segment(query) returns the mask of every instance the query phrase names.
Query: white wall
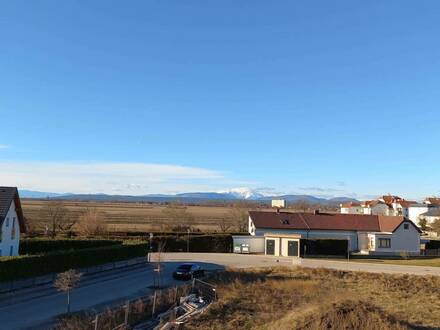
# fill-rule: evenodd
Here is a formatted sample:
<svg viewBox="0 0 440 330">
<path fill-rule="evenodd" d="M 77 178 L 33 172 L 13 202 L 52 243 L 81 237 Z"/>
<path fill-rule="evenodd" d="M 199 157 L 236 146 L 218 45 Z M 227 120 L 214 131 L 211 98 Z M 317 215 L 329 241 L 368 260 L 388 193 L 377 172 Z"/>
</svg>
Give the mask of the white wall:
<svg viewBox="0 0 440 330">
<path fill-rule="evenodd" d="M 368 249 L 368 243 L 369 239 L 368 237 L 368 233 L 360 232 L 358 234 L 358 247 L 359 251 L 367 251 Z"/>
<path fill-rule="evenodd" d="M 419 216 L 423 213 L 425 213 L 429 211 L 429 209 L 428 205 L 424 206 L 410 206 L 408 209 L 408 218 L 412 221 L 418 225 L 419 225 Z"/>
<path fill-rule="evenodd" d="M 0 256 L 17 256 L 19 252 L 19 246 L 20 230 L 19 226 L 18 217 L 15 210 L 15 204 L 16 203 L 12 202 L 9 210 L 6 216 L 1 229 L 2 231 L 2 235 L 0 243 L 0 251 L 1 249 Z M 12 233 L 14 227 L 15 229 L 15 237 L 16 238 L 12 239 Z M 11 246 L 12 248 L 12 255 L 11 252 Z"/>
<path fill-rule="evenodd" d="M 252 253 L 264 253 L 265 251 L 265 241 L 264 237 L 256 236 L 246 236 L 242 235 L 244 236 L 233 236 L 233 245 L 249 244 L 249 252 Z"/>
<path fill-rule="evenodd" d="M 371 215 L 389 215 L 389 207 L 385 204 L 378 204 L 371 207 Z"/>
<path fill-rule="evenodd" d="M 350 208 L 348 207 L 341 207 L 340 209 L 340 213 L 343 214 L 350 214 Z"/>
<path fill-rule="evenodd" d="M 254 236 L 256 233 L 255 231 L 256 229 L 251 217 L 249 215 L 248 226 L 248 231 L 250 235 Z"/>
<path fill-rule="evenodd" d="M 412 254 L 420 254 L 420 235 L 416 228 L 408 222 L 405 223 L 409 224 L 409 229 L 404 229 L 405 222 L 403 222 L 396 231 L 391 234 L 380 234 L 378 233 L 374 235 L 375 240 L 374 245 L 372 251 L 386 254 L 389 253 L 397 254 L 403 251 L 408 252 Z M 379 238 L 391 238 L 391 248 L 379 248 Z"/>
<path fill-rule="evenodd" d="M 341 207 L 340 212 L 342 214 L 363 214 L 364 212 L 364 211 L 363 207 L 359 206 L 353 206 L 351 207 Z"/>
</svg>

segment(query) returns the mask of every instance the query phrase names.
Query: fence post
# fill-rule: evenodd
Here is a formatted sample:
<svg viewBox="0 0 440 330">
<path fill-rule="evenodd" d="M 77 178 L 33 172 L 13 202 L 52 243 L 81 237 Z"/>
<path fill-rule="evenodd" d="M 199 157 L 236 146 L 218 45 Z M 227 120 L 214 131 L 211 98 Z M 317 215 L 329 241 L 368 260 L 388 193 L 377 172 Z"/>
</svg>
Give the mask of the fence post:
<svg viewBox="0 0 440 330">
<path fill-rule="evenodd" d="M 127 326 L 128 325 L 129 311 L 130 305 L 130 301 L 127 301 L 126 305 L 125 314 L 124 324 Z"/>
<path fill-rule="evenodd" d="M 152 317 L 154 317 L 156 307 L 156 303 L 157 291 L 155 290 L 153 298 L 153 304 L 152 313 Z"/>
<path fill-rule="evenodd" d="M 98 328 L 98 323 L 99 315 L 97 314 L 94 321 L 94 330 L 97 330 Z"/>
</svg>

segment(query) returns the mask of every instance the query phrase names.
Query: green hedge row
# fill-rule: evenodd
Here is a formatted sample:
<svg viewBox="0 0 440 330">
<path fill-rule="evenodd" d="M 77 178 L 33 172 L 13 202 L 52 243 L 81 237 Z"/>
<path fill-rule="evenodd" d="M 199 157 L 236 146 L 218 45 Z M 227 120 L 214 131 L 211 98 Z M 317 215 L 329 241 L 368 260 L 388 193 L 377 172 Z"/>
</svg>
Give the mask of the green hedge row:
<svg viewBox="0 0 440 330">
<path fill-rule="evenodd" d="M 44 255 L 31 255 L 15 257 L 0 258 L 0 281 L 7 281 L 43 275 L 51 273 L 62 272 L 69 269 L 85 267 L 128 259 L 137 257 L 146 256 L 148 249 L 148 244 L 115 245 L 93 248 L 61 251 L 48 253 Z"/>
<path fill-rule="evenodd" d="M 123 242 L 119 240 L 89 239 L 25 239 L 20 241 L 20 254 L 22 255 L 31 254 L 29 255 L 38 254 L 44 254 L 52 252 L 64 250 L 79 249 L 92 248 L 115 245 L 121 245 Z"/>
<path fill-rule="evenodd" d="M 224 234 L 226 235 L 206 235 L 190 236 L 189 241 L 189 252 L 200 252 L 223 253 L 227 253 L 232 252 L 233 246 L 233 240 L 231 235 Z M 167 252 L 187 252 L 187 247 L 188 237 L 184 235 L 177 238 L 169 236 L 165 236 L 163 237 L 157 236 L 153 238 L 153 250 L 157 252 L 158 243 L 163 241 L 165 245 L 163 249 Z"/>
</svg>

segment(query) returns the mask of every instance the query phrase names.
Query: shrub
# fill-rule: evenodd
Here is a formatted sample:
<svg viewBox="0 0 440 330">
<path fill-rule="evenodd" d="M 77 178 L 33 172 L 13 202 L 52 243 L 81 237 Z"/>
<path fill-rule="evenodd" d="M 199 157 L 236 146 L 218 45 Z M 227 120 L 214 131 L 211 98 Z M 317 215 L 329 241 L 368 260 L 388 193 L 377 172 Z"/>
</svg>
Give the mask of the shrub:
<svg viewBox="0 0 440 330">
<path fill-rule="evenodd" d="M 49 253 L 42 255 L 34 255 L 14 257 L 9 257 L 0 259 L 0 281 L 6 281 L 29 277 L 38 276 L 53 273 L 62 272 L 74 268 L 86 267 L 138 257 L 146 256 L 148 248 L 148 244 L 132 244 L 128 245 L 114 245 L 83 249 L 58 251 Z"/>
<path fill-rule="evenodd" d="M 113 240 L 94 240 L 80 239 L 82 240 L 74 239 L 61 239 L 57 240 L 51 239 L 25 239 L 20 241 L 20 254 L 44 254 L 63 250 L 78 249 L 93 248 L 105 246 L 117 245 L 121 245 L 123 241 Z"/>
<path fill-rule="evenodd" d="M 102 214 L 95 209 L 86 209 L 83 213 L 79 218 L 78 222 L 76 225 L 77 231 L 81 234 L 87 236 L 93 236 L 91 235 L 97 236 L 106 234 L 108 231 L 108 227 L 103 218 Z"/>
</svg>

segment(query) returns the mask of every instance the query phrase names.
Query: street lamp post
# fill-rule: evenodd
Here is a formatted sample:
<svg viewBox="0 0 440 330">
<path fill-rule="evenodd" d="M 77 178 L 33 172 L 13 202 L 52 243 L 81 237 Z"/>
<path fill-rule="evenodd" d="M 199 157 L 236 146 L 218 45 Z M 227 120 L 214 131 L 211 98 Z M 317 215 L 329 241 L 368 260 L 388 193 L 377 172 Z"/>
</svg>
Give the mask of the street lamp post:
<svg viewBox="0 0 440 330">
<path fill-rule="evenodd" d="M 187 240 L 187 252 L 189 252 L 189 248 L 190 236 L 190 230 L 188 227 L 187 232 L 188 233 Z"/>
</svg>

